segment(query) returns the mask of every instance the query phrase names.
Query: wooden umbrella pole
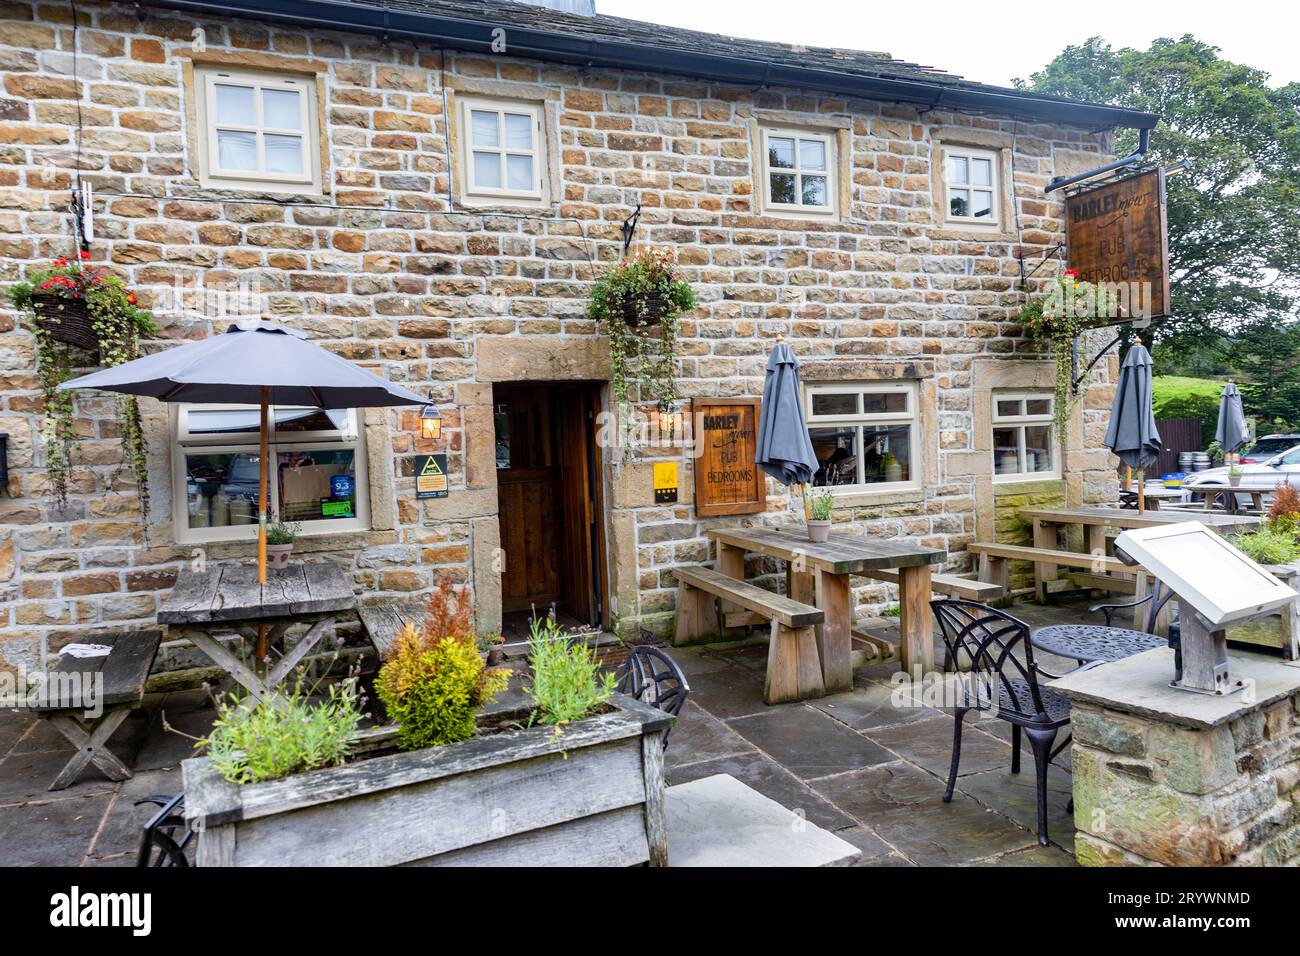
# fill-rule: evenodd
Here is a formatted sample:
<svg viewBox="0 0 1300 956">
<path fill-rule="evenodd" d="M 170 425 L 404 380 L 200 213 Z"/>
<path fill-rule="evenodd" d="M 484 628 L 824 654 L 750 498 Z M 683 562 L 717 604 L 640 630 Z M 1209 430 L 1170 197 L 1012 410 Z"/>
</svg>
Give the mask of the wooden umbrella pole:
<svg viewBox="0 0 1300 956">
<path fill-rule="evenodd" d="M 805 483 L 800 485 L 803 501 L 803 507 L 806 521 L 812 520 L 812 515 L 808 485 Z"/>
<path fill-rule="evenodd" d="M 1126 470 L 1123 485 L 1123 490 L 1127 493 L 1131 488 L 1133 470 L 1131 465 L 1126 466 Z"/>
<path fill-rule="evenodd" d="M 267 579 L 267 523 L 269 472 L 269 408 L 270 386 L 261 386 L 260 416 L 259 485 L 258 540 L 257 551 L 259 584 L 264 584 Z M 257 661 L 265 661 L 267 654 L 267 626 L 263 624 L 258 629 Z"/>
<path fill-rule="evenodd" d="M 1138 510 L 1139 514 L 1143 514 L 1145 510 L 1145 497 L 1144 493 L 1145 483 L 1145 469 L 1138 469 Z"/>
</svg>

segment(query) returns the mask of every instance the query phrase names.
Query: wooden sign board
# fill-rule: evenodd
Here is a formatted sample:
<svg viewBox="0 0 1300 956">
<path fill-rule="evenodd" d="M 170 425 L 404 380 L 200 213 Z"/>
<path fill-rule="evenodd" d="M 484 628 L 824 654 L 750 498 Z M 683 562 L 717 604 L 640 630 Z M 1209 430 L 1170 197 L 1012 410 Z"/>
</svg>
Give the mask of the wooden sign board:
<svg viewBox="0 0 1300 956">
<path fill-rule="evenodd" d="M 1170 310 L 1167 220 L 1164 169 L 1155 169 L 1068 196 L 1065 201 L 1070 266 L 1078 271 L 1080 281 L 1092 283 L 1150 283 L 1149 299 L 1144 291 L 1142 303 L 1150 302 L 1150 317 L 1167 316 Z M 1130 314 L 1137 315 L 1137 309 L 1130 309 Z"/>
<path fill-rule="evenodd" d="M 694 467 L 696 513 L 701 517 L 758 513 L 765 510 L 766 479 L 755 463 L 758 421 L 760 400 L 756 398 L 734 398 L 730 399 L 692 399 L 694 437 L 698 447 Z"/>
</svg>

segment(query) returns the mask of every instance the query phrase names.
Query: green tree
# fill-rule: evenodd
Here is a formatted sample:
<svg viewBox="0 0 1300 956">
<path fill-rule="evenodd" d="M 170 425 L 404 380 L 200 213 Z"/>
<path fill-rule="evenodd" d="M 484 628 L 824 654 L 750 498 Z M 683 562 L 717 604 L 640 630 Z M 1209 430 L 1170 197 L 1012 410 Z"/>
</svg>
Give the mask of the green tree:
<svg viewBox="0 0 1300 956">
<path fill-rule="evenodd" d="M 1289 427 L 1300 421 L 1300 327 L 1293 323 L 1278 323 L 1265 319 L 1243 325 L 1233 337 L 1228 349 L 1230 361 L 1248 380 L 1241 383 L 1243 405 L 1247 413 L 1261 419 L 1261 427 L 1268 431 L 1274 423 Z"/>
<path fill-rule="evenodd" d="M 1067 48 L 1039 72 L 1015 84 L 1035 91 L 1112 104 L 1159 114 L 1162 119 L 1151 135 L 1149 161 L 1168 165 L 1186 159 L 1191 171 L 1170 177 L 1167 185 L 1173 318 L 1156 324 L 1155 339 L 1181 339 L 1185 345 L 1232 333 L 1244 324 L 1279 323 L 1296 314 L 1300 279 L 1300 83 L 1270 89 L 1267 73 L 1220 58 L 1218 49 L 1187 35 L 1179 39 L 1157 39 L 1148 50 L 1114 49 L 1099 37 Z M 1118 130 L 1115 151 L 1124 156 L 1138 147 L 1138 131 Z"/>
</svg>

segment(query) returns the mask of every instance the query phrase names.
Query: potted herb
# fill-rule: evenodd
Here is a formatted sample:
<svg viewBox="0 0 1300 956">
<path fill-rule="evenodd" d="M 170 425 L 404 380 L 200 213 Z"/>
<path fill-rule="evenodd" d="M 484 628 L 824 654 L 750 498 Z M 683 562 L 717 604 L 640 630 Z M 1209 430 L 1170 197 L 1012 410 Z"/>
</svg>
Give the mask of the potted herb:
<svg viewBox="0 0 1300 956">
<path fill-rule="evenodd" d="M 300 699 L 259 708 L 257 734 L 242 733 L 238 744 L 210 746 L 210 754 L 183 762 L 186 822 L 199 833 L 196 856 L 198 865 L 626 865 L 667 862 L 662 740 L 673 718 L 613 690 L 612 678 L 599 676 L 594 656 L 550 621 L 536 625 L 531 700 L 516 705 L 490 703 L 507 682 L 504 673 L 487 668 L 472 637 L 441 630 L 442 611 L 432 609 L 421 630 L 405 625 L 374 685 L 394 724 L 358 730 L 352 707 L 338 696 L 312 706 Z M 256 759 L 233 763 L 222 756 L 244 747 L 258 752 Z M 284 746 L 288 724 L 305 745 Z M 267 773 L 247 774 L 248 764 L 267 767 Z"/>
<path fill-rule="evenodd" d="M 1228 480 L 1230 485 L 1234 487 L 1238 486 L 1244 473 L 1244 469 L 1240 466 L 1240 459 L 1238 455 L 1234 454 L 1228 454 L 1227 457 L 1229 463 L 1228 472 Z"/>
<path fill-rule="evenodd" d="M 676 252 L 671 248 L 651 248 L 630 259 L 623 259 L 598 279 L 592 290 L 587 315 L 602 325 L 609 338 L 612 363 L 611 383 L 615 400 L 621 411 L 629 401 L 631 380 L 640 380 L 642 399 L 653 400 L 660 412 L 669 412 L 677 398 L 676 389 L 677 340 L 680 314 L 696 307 L 696 296 L 691 286 L 676 272 Z"/>
<path fill-rule="evenodd" d="M 806 520 L 808 537 L 811 542 L 823 543 L 828 540 L 831 527 L 834 508 L 834 497 L 830 491 L 826 490 L 812 495 L 809 502 L 811 517 Z"/>
<path fill-rule="evenodd" d="M 289 558 L 292 552 L 294 542 L 301 529 L 300 523 L 294 522 L 285 522 L 278 520 L 268 526 L 266 536 L 267 567 L 271 569 L 282 569 L 287 567 Z"/>
<path fill-rule="evenodd" d="M 30 315 L 29 327 L 36 340 L 37 369 L 45 418 L 42 431 L 45 447 L 47 481 L 51 496 L 60 508 L 66 504 L 69 477 L 79 438 L 73 420 L 73 393 L 58 390 L 58 386 L 73 377 L 73 370 L 97 361 L 107 366 L 116 366 L 140 356 L 140 339 L 156 336 L 160 330 L 121 280 L 103 267 L 86 264 L 90 254 L 82 250 L 76 259 L 61 258 L 8 287 L 6 295 L 14 306 Z M 115 399 L 123 450 L 123 463 L 135 481 L 142 506 L 142 519 L 147 516 L 149 499 L 146 446 L 136 397 L 121 394 Z"/>
</svg>

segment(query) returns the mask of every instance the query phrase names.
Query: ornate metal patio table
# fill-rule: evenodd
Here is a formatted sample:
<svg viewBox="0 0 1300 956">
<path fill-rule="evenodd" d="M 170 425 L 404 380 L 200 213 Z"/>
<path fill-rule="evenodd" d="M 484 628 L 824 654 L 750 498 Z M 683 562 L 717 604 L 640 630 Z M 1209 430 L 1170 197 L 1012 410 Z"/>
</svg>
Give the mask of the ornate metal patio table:
<svg viewBox="0 0 1300 956">
<path fill-rule="evenodd" d="M 1085 663 L 1117 661 L 1151 649 L 1167 646 L 1167 640 L 1163 637 L 1129 629 L 1109 626 L 1084 624 L 1076 625 L 1047 625 L 1031 632 L 1030 639 L 1033 646 L 1053 654 Z"/>
<path fill-rule="evenodd" d="M 344 572 L 333 564 L 297 564 L 284 569 L 269 571 L 266 584 L 258 584 L 256 566 L 230 563 L 211 563 L 203 570 L 182 569 L 171 593 L 162 601 L 156 619 L 176 632 L 168 636 L 186 638 L 259 700 L 270 695 L 325 636 L 333 637 L 338 614 L 355 610 L 358 601 Z M 288 629 L 297 622 L 311 625 L 290 651 L 275 661 L 245 662 L 212 634 L 213 630 L 234 631 L 269 623 L 268 647 L 279 647 Z"/>
</svg>

